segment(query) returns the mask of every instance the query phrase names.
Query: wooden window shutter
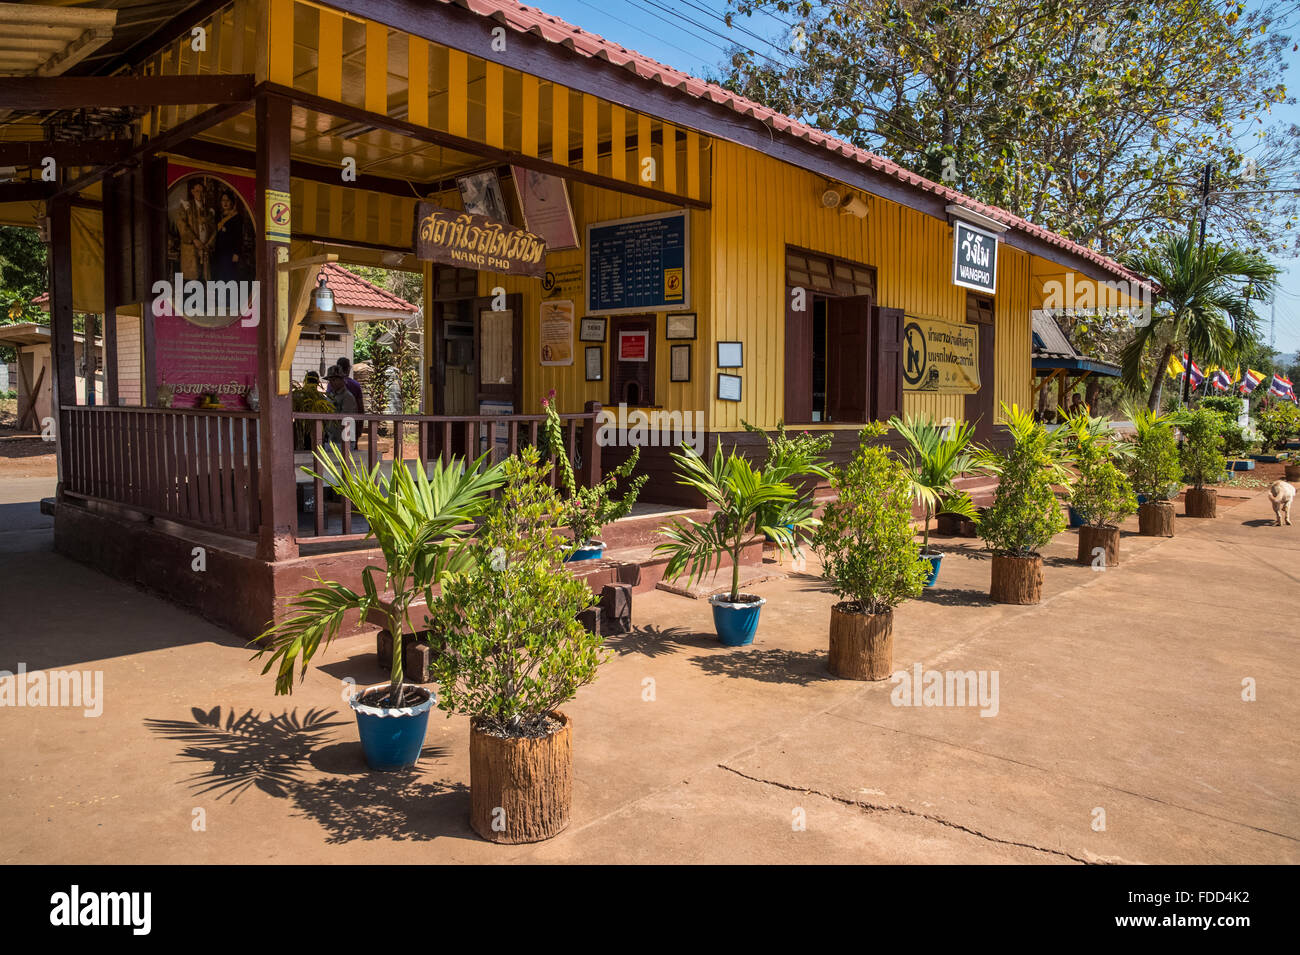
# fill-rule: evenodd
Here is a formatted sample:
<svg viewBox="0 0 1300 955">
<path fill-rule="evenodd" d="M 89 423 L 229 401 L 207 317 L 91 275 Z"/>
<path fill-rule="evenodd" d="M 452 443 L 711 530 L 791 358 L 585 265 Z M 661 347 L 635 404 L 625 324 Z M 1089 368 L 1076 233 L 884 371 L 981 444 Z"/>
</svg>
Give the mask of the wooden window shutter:
<svg viewBox="0 0 1300 955">
<path fill-rule="evenodd" d="M 874 420 L 884 421 L 895 415 L 902 416 L 902 347 L 904 316 L 903 309 L 876 307 L 874 319 L 875 338 L 874 349 L 875 390 L 874 399 Z"/>
</svg>

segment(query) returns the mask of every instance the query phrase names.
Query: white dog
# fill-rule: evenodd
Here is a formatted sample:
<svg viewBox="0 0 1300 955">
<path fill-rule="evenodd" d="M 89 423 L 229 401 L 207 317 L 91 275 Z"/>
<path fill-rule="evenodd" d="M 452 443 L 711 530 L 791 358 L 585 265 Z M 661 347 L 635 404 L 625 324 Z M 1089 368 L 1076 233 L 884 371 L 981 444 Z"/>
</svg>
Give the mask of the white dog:
<svg viewBox="0 0 1300 955">
<path fill-rule="evenodd" d="M 1291 526 L 1290 510 L 1296 491 L 1292 484 L 1282 480 L 1277 480 L 1269 487 L 1269 498 L 1272 504 L 1276 518 L 1276 526 L 1282 526 L 1284 519 L 1286 525 Z"/>
</svg>

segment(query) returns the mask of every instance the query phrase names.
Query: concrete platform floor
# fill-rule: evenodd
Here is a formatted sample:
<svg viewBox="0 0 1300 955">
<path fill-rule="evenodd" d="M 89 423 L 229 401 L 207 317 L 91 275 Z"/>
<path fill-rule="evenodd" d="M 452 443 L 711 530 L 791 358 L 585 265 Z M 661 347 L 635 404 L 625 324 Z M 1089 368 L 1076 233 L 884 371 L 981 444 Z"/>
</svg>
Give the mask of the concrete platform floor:
<svg viewBox="0 0 1300 955">
<path fill-rule="evenodd" d="M 614 656 L 573 704 L 576 786 L 571 827 L 549 843 L 515 848 L 486 845 L 468 830 L 468 724 L 434 712 L 425 757 L 410 775 L 377 775 L 366 771 L 340 680 L 379 681 L 368 634 L 341 639 L 293 698 L 278 698 L 238 641 L 216 627 L 54 554 L 36 504 L 49 482 L 0 483 L 0 574 L 7 605 L 0 628 L 0 669 L 83 669 L 103 672 L 104 713 L 92 719 L 71 708 L 0 708 L 0 861 L 75 863 L 581 862 L 950 863 L 1294 863 L 1300 860 L 1300 794 L 1296 728 L 1300 723 L 1300 646 L 1295 629 L 1300 527 L 1275 529 L 1262 493 L 1237 502 L 1214 521 L 1179 520 L 1179 537 L 1161 541 L 1124 535 L 1121 566 L 1101 572 L 1073 564 L 1076 535 L 1063 533 L 1048 550 L 1044 604 L 1031 608 L 996 606 L 986 598 L 990 567 L 974 541 L 948 539 L 939 587 L 898 609 L 895 668 L 997 671 L 997 716 L 981 717 L 977 708 L 892 706 L 893 683 L 863 684 L 832 679 L 825 669 L 829 594 L 806 572 L 755 586 L 768 600 L 755 646 L 728 650 L 714 642 L 708 604 L 660 591 L 635 598 L 635 633 L 609 639 Z M 1257 700 L 1242 701 L 1245 679 L 1255 680 Z"/>
</svg>

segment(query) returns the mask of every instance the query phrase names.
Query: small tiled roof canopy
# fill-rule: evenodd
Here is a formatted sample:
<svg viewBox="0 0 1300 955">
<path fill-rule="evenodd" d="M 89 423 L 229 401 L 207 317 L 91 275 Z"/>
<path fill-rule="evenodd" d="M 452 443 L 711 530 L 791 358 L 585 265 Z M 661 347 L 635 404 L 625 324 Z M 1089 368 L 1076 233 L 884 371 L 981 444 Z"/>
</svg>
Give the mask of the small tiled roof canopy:
<svg viewBox="0 0 1300 955">
<path fill-rule="evenodd" d="M 349 311 L 353 309 L 374 309 L 405 312 L 413 314 L 419 311 L 418 307 L 402 299 L 394 294 L 371 283 L 336 263 L 322 264 L 320 271 L 326 278 L 329 289 L 334 293 L 336 308 L 342 311 Z"/>
<path fill-rule="evenodd" d="M 928 192 L 1044 242 L 1077 255 L 1142 286 L 1149 286 L 1148 281 L 1107 256 L 997 207 L 978 202 L 953 189 L 920 176 L 891 161 L 714 84 L 675 69 L 537 9 L 507 0 L 438 0 L 494 20 L 518 32 L 531 34 L 585 57 L 604 60 L 643 79 L 728 108 L 740 114 L 754 118 L 776 130 L 851 159 L 924 192 Z"/>
<path fill-rule="evenodd" d="M 1046 370 L 1061 369 L 1076 372 L 1088 371 L 1094 374 L 1116 378 L 1122 373 L 1118 366 L 1088 358 L 1073 346 L 1054 318 L 1048 312 L 1035 310 L 1032 319 L 1032 366 L 1036 373 Z"/>
</svg>

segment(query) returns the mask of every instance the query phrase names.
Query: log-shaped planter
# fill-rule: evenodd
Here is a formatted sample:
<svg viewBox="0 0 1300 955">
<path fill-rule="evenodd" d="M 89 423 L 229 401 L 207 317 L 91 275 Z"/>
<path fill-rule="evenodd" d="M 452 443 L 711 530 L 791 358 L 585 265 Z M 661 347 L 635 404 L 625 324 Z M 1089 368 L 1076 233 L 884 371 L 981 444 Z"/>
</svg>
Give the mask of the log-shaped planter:
<svg viewBox="0 0 1300 955">
<path fill-rule="evenodd" d="M 1300 481 L 1300 464 L 1285 464 L 1285 479 L 1288 481 Z"/>
<path fill-rule="evenodd" d="M 1157 501 L 1141 504 L 1138 509 L 1139 535 L 1144 536 L 1171 537 L 1175 536 L 1175 509 L 1171 501 Z"/>
<path fill-rule="evenodd" d="M 990 595 L 992 600 L 999 603 L 1027 605 L 1041 602 L 1043 557 L 1037 554 L 1027 557 L 994 554 L 992 561 L 992 573 Z"/>
<path fill-rule="evenodd" d="M 1077 563 L 1093 566 L 1101 566 L 1108 568 L 1119 564 L 1119 554 L 1120 532 L 1118 527 L 1113 525 L 1100 526 L 1085 524 L 1079 528 Z M 1098 565 L 1097 557 L 1104 557 L 1104 563 Z M 1102 549 L 1102 555 L 1096 552 L 1098 548 Z"/>
<path fill-rule="evenodd" d="M 876 681 L 888 679 L 893 671 L 893 612 L 870 614 L 857 612 L 853 602 L 842 602 L 832 606 L 829 639 L 829 670 L 835 676 L 849 680 Z"/>
<path fill-rule="evenodd" d="M 1187 517 L 1196 518 L 1217 518 L 1217 490 L 1212 488 L 1190 488 L 1186 491 L 1185 500 L 1185 513 Z"/>
<path fill-rule="evenodd" d="M 568 827 L 572 794 L 572 755 L 571 720 L 559 711 L 550 714 L 564 725 L 549 736 L 538 738 L 497 737 L 471 725 L 470 746 L 471 826 L 484 839 L 497 843 L 514 844 L 536 842 L 551 838 Z"/>
</svg>

